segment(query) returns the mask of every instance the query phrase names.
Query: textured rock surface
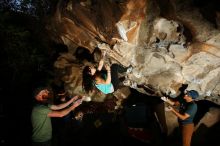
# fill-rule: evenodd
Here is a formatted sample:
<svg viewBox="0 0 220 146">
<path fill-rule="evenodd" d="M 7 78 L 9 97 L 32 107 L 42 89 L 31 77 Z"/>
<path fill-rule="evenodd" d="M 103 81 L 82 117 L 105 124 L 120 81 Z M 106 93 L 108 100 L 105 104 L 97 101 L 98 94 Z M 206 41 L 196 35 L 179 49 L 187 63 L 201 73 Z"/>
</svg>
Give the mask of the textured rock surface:
<svg viewBox="0 0 220 146">
<path fill-rule="evenodd" d="M 59 42 L 61 42 L 68 46 L 70 55 L 72 55 L 77 49 L 77 45 L 87 49 L 92 53 L 96 47 L 102 50 L 107 50 L 107 55 L 111 63 L 116 62 L 125 66 L 133 65 L 134 69 L 132 73 L 128 75 L 128 78 L 140 84 L 144 84 L 151 92 L 137 88 L 137 90 L 146 94 L 160 96 L 166 94 L 175 97 L 179 94 L 178 89 L 183 82 L 189 84 L 188 89 L 194 89 L 199 91 L 201 99 L 205 98 L 219 104 L 220 88 L 220 31 L 204 18 L 198 9 L 194 7 L 187 0 L 186 2 L 175 0 L 168 3 L 161 10 L 161 5 L 162 1 L 131 0 L 113 1 L 106 1 L 98 0 L 95 2 L 91 0 L 78 2 L 70 1 L 67 3 L 61 1 L 57 8 L 56 14 L 51 21 L 51 25 L 47 27 L 56 35 L 55 39 Z M 68 68 L 70 71 L 61 78 L 66 84 L 69 92 L 81 93 L 81 71 L 84 64 L 77 65 L 77 61 L 72 58 L 61 57 L 55 64 L 56 67 L 61 69 Z M 219 12 L 216 11 L 216 24 L 219 24 Z M 162 17 L 161 15 L 167 9 L 167 16 Z"/>
</svg>

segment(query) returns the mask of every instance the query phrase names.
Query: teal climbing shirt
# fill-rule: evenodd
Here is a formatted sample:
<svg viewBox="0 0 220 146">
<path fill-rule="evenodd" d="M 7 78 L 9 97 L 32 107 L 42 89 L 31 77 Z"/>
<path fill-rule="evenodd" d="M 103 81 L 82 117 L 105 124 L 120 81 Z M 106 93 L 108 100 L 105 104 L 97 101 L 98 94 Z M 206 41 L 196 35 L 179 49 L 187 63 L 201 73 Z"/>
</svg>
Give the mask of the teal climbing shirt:
<svg viewBox="0 0 220 146">
<path fill-rule="evenodd" d="M 112 83 L 108 84 L 97 84 L 95 85 L 99 90 L 105 94 L 108 94 L 114 92 L 114 88 Z"/>
</svg>

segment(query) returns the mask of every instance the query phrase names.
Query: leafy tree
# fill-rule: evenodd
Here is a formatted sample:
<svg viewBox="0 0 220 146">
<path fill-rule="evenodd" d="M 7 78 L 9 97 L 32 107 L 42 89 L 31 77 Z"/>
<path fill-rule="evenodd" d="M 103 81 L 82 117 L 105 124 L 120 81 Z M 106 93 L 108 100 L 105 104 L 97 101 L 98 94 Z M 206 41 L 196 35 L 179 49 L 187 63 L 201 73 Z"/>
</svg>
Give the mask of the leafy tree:
<svg viewBox="0 0 220 146">
<path fill-rule="evenodd" d="M 40 18 L 41 18 L 49 14 L 53 11 L 55 7 L 58 0 L 4 0 L 0 2 L 0 9 L 3 10 L 9 10 L 11 11 L 24 13 L 26 14 Z"/>
</svg>

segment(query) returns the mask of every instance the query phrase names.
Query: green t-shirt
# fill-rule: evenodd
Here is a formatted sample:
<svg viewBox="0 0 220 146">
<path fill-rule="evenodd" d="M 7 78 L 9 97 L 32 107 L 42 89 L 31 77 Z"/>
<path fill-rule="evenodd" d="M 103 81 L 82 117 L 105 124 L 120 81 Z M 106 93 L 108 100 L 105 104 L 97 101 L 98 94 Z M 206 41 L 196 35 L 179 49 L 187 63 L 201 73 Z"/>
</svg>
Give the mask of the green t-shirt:
<svg viewBox="0 0 220 146">
<path fill-rule="evenodd" d="M 52 127 L 51 118 L 47 116 L 50 111 L 51 113 L 51 108 L 50 110 L 49 106 L 43 105 L 36 105 L 32 110 L 31 120 L 32 124 L 32 129 L 33 127 L 32 134 L 32 141 L 37 142 L 44 142 L 50 140 L 52 137 Z"/>
</svg>

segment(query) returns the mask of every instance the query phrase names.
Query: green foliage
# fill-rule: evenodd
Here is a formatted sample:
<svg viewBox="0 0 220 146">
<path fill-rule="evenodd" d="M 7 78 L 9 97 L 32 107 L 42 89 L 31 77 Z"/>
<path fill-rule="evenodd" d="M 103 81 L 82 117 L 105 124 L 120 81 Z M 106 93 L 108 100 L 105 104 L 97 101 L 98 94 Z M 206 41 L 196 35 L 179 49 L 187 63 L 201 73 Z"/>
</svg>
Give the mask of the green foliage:
<svg viewBox="0 0 220 146">
<path fill-rule="evenodd" d="M 1 76 L 6 80 L 2 81 L 5 85 L 11 88 L 20 88 L 19 85 L 23 85 L 28 86 L 28 83 L 34 82 L 40 78 L 43 80 L 51 76 L 50 74 L 52 66 L 52 62 L 50 60 L 50 55 L 48 42 L 47 37 L 48 38 L 44 31 L 42 26 L 38 25 L 41 24 L 31 17 L 20 13 L 19 14 L 12 12 L 0 12 L 0 38 L 1 42 L 0 57 L 0 65 L 2 69 Z"/>
<path fill-rule="evenodd" d="M 4 1 L 0 2 L 0 10 L 8 10 L 16 12 L 20 12 L 26 14 L 40 18 L 40 19 L 49 14 L 53 11 L 58 1 L 59 0 L 6 0 L 8 1 Z"/>
</svg>

